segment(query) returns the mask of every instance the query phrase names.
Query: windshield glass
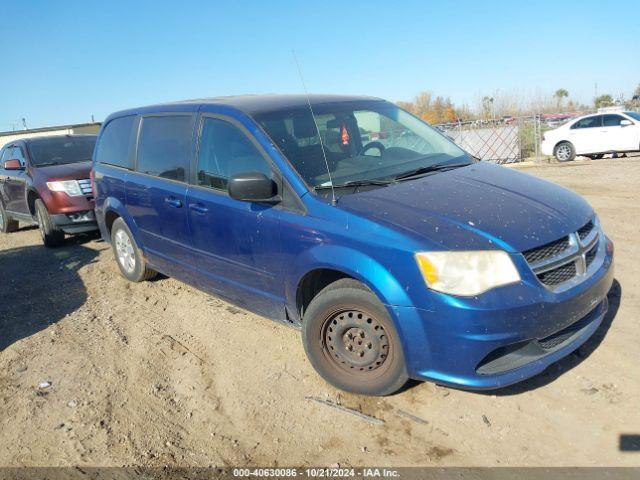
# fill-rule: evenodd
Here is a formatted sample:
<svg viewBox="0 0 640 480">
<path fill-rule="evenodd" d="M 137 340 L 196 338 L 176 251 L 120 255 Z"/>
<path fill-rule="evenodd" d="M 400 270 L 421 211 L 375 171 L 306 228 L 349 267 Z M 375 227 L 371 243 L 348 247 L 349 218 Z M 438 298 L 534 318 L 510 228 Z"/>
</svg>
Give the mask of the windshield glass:
<svg viewBox="0 0 640 480">
<path fill-rule="evenodd" d="M 623 112 L 627 115 L 636 120 L 639 120 L 640 122 L 640 113 L 636 112 Z"/>
<path fill-rule="evenodd" d="M 327 168 L 328 163 L 334 187 L 350 182 L 359 182 L 373 180 L 392 180 L 403 174 L 434 165 L 449 164 L 468 164 L 472 162 L 465 152 L 442 134 L 420 120 L 388 102 L 369 101 L 365 102 L 345 102 L 317 105 L 313 108 L 327 158 L 326 164 L 314 121 L 308 108 L 290 109 L 256 115 L 256 119 L 310 187 L 322 187 L 331 185 Z"/>
<path fill-rule="evenodd" d="M 31 156 L 31 162 L 33 166 L 39 166 L 56 165 L 90 161 L 96 141 L 96 136 L 76 137 L 72 137 L 62 136 L 58 138 L 46 138 L 33 140 L 29 142 L 29 149 Z"/>
</svg>

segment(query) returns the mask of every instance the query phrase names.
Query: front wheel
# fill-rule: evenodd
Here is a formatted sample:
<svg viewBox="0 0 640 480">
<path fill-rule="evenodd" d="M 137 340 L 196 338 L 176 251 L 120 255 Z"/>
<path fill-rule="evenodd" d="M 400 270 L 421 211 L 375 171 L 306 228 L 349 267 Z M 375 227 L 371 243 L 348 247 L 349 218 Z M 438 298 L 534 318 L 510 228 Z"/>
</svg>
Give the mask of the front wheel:
<svg viewBox="0 0 640 480">
<path fill-rule="evenodd" d="M 18 221 L 12 219 L 6 211 L 1 201 L 0 204 L 0 232 L 5 233 L 9 233 L 13 232 L 17 230 L 19 226 Z"/>
<path fill-rule="evenodd" d="M 43 242 L 45 246 L 51 248 L 59 246 L 63 243 L 65 236 L 64 232 L 58 228 L 55 224 L 44 203 L 39 198 L 35 202 L 36 217 Z"/>
<path fill-rule="evenodd" d="M 374 294 L 366 286 L 352 279 L 341 279 L 327 286 L 312 300 L 304 314 L 302 336 L 306 353 L 315 370 L 329 383 L 342 390 L 367 395 L 389 395 L 400 389 L 408 381 L 402 346 L 394 325 L 386 309 Z"/>
<path fill-rule="evenodd" d="M 568 142 L 561 142 L 555 147 L 554 151 L 554 155 L 556 159 L 560 162 L 565 162 L 574 160 L 575 156 L 575 150 L 572 144 Z"/>
</svg>

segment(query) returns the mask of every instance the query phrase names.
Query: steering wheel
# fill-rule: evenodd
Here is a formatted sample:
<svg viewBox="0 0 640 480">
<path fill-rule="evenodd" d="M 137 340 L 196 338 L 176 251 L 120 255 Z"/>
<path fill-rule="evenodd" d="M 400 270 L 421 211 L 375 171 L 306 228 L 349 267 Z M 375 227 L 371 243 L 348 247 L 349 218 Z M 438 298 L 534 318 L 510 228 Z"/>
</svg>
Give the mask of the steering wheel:
<svg viewBox="0 0 640 480">
<path fill-rule="evenodd" d="M 377 141 L 372 141 L 363 146 L 361 153 L 364 156 L 365 152 L 373 148 L 377 148 L 380 152 L 381 156 L 384 153 L 385 149 L 385 147 L 381 142 Z"/>
</svg>

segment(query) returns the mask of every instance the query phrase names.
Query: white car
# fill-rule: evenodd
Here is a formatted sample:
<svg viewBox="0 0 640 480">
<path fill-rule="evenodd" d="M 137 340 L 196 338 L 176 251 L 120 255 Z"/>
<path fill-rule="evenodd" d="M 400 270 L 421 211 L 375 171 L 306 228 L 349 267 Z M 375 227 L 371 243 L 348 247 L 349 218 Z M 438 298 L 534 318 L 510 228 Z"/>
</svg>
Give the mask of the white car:
<svg viewBox="0 0 640 480">
<path fill-rule="evenodd" d="M 554 155 L 558 161 L 563 162 L 573 160 L 577 154 L 599 159 L 606 153 L 614 153 L 640 151 L 640 113 L 625 111 L 621 111 L 613 113 L 600 113 L 583 116 L 570 121 L 557 128 L 544 133 L 540 151 L 545 155 Z"/>
</svg>

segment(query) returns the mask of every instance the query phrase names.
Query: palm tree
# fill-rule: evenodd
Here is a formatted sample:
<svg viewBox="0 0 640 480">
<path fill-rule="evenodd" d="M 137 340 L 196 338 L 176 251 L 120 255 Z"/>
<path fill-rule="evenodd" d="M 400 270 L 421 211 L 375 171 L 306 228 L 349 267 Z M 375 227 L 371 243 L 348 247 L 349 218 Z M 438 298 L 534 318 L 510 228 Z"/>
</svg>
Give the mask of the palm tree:
<svg viewBox="0 0 640 480">
<path fill-rule="evenodd" d="M 565 89 L 559 89 L 555 91 L 554 96 L 556 99 L 557 103 L 557 107 L 559 110 L 562 103 L 563 98 L 565 98 L 569 96 L 569 92 Z"/>
</svg>

